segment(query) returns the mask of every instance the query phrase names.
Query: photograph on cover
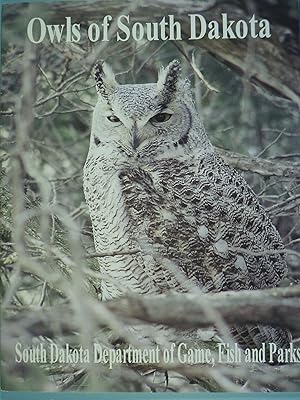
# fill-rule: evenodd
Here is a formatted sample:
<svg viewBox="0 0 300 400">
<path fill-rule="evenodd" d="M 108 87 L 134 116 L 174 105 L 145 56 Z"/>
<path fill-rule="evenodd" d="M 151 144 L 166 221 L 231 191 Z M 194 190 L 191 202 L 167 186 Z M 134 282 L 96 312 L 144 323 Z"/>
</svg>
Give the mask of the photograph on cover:
<svg viewBox="0 0 300 400">
<path fill-rule="evenodd" d="M 300 54 L 297 1 L 195 1 L 155 0 L 151 2 L 83 0 L 78 2 L 66 1 L 3 4 L 2 8 L 0 198 L 1 335 L 1 386 L 6 391 L 157 392 L 299 392 L 300 386 Z"/>
</svg>

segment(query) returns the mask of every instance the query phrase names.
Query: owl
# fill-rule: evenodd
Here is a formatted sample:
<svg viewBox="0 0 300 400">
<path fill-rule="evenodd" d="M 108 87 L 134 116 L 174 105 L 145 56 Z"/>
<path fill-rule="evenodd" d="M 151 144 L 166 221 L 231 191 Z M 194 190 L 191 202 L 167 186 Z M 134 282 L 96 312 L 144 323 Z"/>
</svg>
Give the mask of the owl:
<svg viewBox="0 0 300 400">
<path fill-rule="evenodd" d="M 212 292 L 247 289 L 252 290 L 277 286 L 285 275 L 287 268 L 280 236 L 252 190 L 240 174 L 226 164 L 214 150 L 195 107 L 189 82 L 180 77 L 180 63 L 176 59 L 160 71 L 156 83 L 119 85 L 110 66 L 102 62 L 95 66 L 95 76 L 98 99 L 93 115 L 89 152 L 84 168 L 84 190 L 93 228 L 96 252 L 116 252 L 120 255 L 100 258 L 100 269 L 110 278 L 102 282 L 101 291 L 103 299 L 110 299 L 131 292 L 142 294 L 163 294 L 193 290 Z M 241 347 L 260 347 L 265 342 L 272 342 L 283 348 L 290 342 L 290 333 L 283 329 L 257 325 L 232 326 L 232 333 Z M 129 252 L 139 248 L 138 253 Z"/>
</svg>

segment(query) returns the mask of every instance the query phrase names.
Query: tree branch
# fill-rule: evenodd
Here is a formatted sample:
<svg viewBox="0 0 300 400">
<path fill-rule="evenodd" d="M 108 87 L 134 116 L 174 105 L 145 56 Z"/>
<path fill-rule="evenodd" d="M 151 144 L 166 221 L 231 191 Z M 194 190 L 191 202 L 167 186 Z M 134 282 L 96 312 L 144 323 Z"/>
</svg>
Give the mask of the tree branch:
<svg viewBox="0 0 300 400">
<path fill-rule="evenodd" d="M 218 148 L 216 148 L 217 152 L 220 154 L 224 161 L 233 167 L 243 171 L 251 172 L 256 173 L 262 176 L 275 176 L 283 178 L 294 179 L 300 179 L 300 167 L 299 163 L 286 161 L 279 162 L 247 156 Z"/>
<path fill-rule="evenodd" d="M 280 288 L 246 291 L 231 291 L 212 294 L 198 295 L 192 294 L 178 294 L 166 296 L 146 297 L 131 295 L 123 298 L 110 301 L 106 303 L 109 310 L 124 318 L 135 319 L 145 322 L 163 324 L 176 327 L 185 328 L 202 328 L 213 325 L 215 321 L 209 315 L 203 305 L 207 304 L 211 307 L 230 325 L 241 325 L 255 323 L 280 327 L 291 329 L 299 335 L 300 331 L 300 285 L 287 288 Z"/>
</svg>

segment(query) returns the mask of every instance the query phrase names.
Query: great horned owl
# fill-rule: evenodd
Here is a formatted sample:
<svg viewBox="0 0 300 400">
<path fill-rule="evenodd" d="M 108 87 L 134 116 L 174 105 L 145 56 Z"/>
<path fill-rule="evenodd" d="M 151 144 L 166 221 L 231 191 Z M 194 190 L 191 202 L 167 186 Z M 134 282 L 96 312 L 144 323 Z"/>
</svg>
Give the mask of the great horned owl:
<svg viewBox="0 0 300 400">
<path fill-rule="evenodd" d="M 223 162 L 210 142 L 194 105 L 188 81 L 180 79 L 180 64 L 176 60 L 160 71 L 157 83 L 119 85 L 110 67 L 105 63 L 98 64 L 95 69 L 96 86 L 99 96 L 94 112 L 89 152 L 84 169 L 84 189 L 93 227 L 96 252 L 115 251 L 119 252 L 139 248 L 140 253 L 101 258 L 100 268 L 112 279 L 102 282 L 101 290 L 103 299 L 115 297 L 130 291 L 146 294 L 186 291 L 187 287 L 182 279 L 206 292 L 274 287 L 279 284 L 286 272 L 286 262 L 282 252 L 267 252 L 262 255 L 266 250 L 283 250 L 283 245 L 277 230 L 242 176 Z M 263 342 L 272 342 L 283 348 L 291 339 L 288 331 L 268 327 L 250 326 L 233 327 L 232 332 L 242 347 L 260 347 Z"/>
</svg>

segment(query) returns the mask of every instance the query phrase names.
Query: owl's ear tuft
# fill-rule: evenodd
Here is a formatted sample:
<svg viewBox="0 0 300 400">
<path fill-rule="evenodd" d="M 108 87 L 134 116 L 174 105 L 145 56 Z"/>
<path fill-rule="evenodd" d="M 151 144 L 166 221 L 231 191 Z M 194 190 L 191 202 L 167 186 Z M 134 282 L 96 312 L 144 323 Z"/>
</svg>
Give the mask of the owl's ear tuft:
<svg viewBox="0 0 300 400">
<path fill-rule="evenodd" d="M 157 84 L 157 88 L 162 97 L 168 102 L 172 99 L 177 90 L 177 86 L 181 69 L 179 60 L 173 60 L 166 68 L 162 68 L 159 73 L 158 78 Z"/>
<path fill-rule="evenodd" d="M 112 92 L 118 85 L 118 84 L 115 78 L 115 75 L 111 67 L 107 63 L 103 61 L 98 61 L 100 62 L 97 62 L 94 68 L 94 75 L 96 83 L 96 89 L 99 95 L 103 97 L 107 100 Z"/>
</svg>

